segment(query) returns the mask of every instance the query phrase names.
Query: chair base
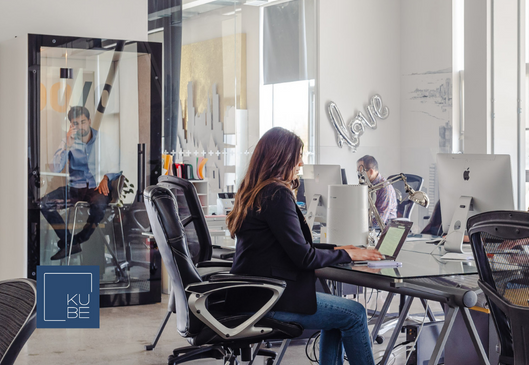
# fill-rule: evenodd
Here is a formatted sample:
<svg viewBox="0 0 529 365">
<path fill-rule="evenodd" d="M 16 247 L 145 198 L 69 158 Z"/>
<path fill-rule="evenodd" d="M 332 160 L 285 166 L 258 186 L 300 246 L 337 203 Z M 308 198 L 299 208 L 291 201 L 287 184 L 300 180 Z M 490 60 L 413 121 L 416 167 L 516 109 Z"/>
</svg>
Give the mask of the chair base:
<svg viewBox="0 0 529 365">
<path fill-rule="evenodd" d="M 204 358 L 213 358 L 218 360 L 223 359 L 224 365 L 232 365 L 239 364 L 237 357 L 240 356 L 241 360 L 252 364 L 257 356 L 263 356 L 267 357 L 265 364 L 270 365 L 279 365 L 290 342 L 290 338 L 282 341 L 279 353 L 268 349 L 261 349 L 262 341 L 251 346 L 240 348 L 234 348 L 220 345 L 200 346 L 190 346 L 178 348 L 173 351 L 173 355 L 168 356 L 168 365 L 173 365 Z"/>
<path fill-rule="evenodd" d="M 227 355 L 227 354 L 223 347 L 219 345 L 214 345 L 212 346 L 189 346 L 185 347 L 177 348 L 173 351 L 173 355 L 168 356 L 168 365 L 174 365 L 182 363 L 199 359 L 207 358 L 224 359 Z"/>
</svg>

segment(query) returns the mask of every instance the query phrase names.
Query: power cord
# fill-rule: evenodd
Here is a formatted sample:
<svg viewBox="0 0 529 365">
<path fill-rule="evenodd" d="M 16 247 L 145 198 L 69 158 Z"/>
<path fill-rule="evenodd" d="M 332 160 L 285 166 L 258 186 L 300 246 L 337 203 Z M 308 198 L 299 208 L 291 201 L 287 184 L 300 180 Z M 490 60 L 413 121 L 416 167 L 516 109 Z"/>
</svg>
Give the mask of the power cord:
<svg viewBox="0 0 529 365">
<path fill-rule="evenodd" d="M 368 320 L 368 325 L 371 322 L 377 313 L 378 305 L 378 298 L 380 291 L 381 290 L 377 290 L 376 293 L 375 304 L 375 308 L 372 315 Z"/>
<path fill-rule="evenodd" d="M 319 338 L 321 333 L 322 332 L 318 331 L 313 334 L 312 334 L 307 342 L 305 349 L 305 353 L 310 362 L 319 364 L 319 358 L 318 354 L 319 346 Z M 309 347 L 311 347 L 310 351 L 309 352 Z"/>
<path fill-rule="evenodd" d="M 429 303 L 430 302 L 426 301 L 425 312 L 419 329 L 416 337 L 414 341 L 406 341 L 401 343 L 394 346 L 390 355 L 391 357 L 392 363 L 387 365 L 394 364 L 396 360 L 396 354 L 397 354 L 407 347 L 409 343 L 413 342 L 412 346 L 409 349 L 409 353 L 404 364 L 407 364 L 412 353 L 414 348 L 415 348 L 418 340 L 423 328 L 427 315 L 429 307 Z M 378 356 L 375 361 L 376 364 L 379 365 L 381 364 L 385 351 L 380 351 L 375 355 Z"/>
<path fill-rule="evenodd" d="M 446 241 L 446 237 L 448 236 L 446 236 L 442 238 L 435 246 L 429 254 L 431 255 L 434 251 L 438 249 L 440 245 L 444 244 Z"/>
<path fill-rule="evenodd" d="M 427 315 L 429 307 L 429 302 L 426 300 L 425 312 L 423 318 L 422 322 L 416 337 L 414 342 L 412 346 L 406 359 L 405 364 L 407 364 L 410 357 L 413 351 L 413 350 L 416 346 L 418 340 L 423 328 Z"/>
</svg>

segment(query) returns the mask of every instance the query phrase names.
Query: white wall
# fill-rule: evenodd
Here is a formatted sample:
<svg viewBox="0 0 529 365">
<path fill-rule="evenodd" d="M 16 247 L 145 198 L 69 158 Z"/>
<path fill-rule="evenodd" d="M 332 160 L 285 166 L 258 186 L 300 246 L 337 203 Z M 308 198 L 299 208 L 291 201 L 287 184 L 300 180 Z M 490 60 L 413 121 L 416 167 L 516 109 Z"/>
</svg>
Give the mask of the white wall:
<svg viewBox="0 0 529 365">
<path fill-rule="evenodd" d="M 525 177 L 525 113 L 519 120 L 517 99 L 524 100 L 525 94 L 523 86 L 519 97 L 517 91 L 519 81 L 525 86 L 524 47 L 525 40 L 524 25 L 525 12 L 522 5 L 521 54 L 522 79 L 518 80 L 517 49 L 518 2 L 514 0 L 506 0 L 499 3 L 495 1 L 493 8 L 490 1 L 465 0 L 465 120 L 464 153 L 481 153 L 510 154 L 515 207 L 525 210 L 525 192 L 523 188 Z M 521 153 L 518 152 L 517 146 L 521 146 Z M 518 183 L 522 189 L 518 191 Z"/>
<path fill-rule="evenodd" d="M 492 153 L 497 154 L 509 154 L 511 158 L 511 167 L 513 179 L 513 187 L 518 187 L 518 162 L 525 152 L 525 145 L 524 140 L 518 141 L 518 133 L 525 135 L 525 123 L 518 124 L 518 89 L 517 48 L 518 44 L 517 33 L 518 20 L 517 16 L 518 0 L 502 0 L 501 5 L 494 1 L 494 35 L 493 52 L 494 56 L 493 67 L 493 106 L 494 117 L 492 121 Z M 524 195 L 525 190 L 522 186 L 521 192 L 514 189 L 515 205 L 519 194 Z M 522 165 L 522 185 L 525 180 L 525 166 Z M 518 156 L 518 145 L 517 141 L 522 147 L 522 156 Z M 521 196 L 523 203 L 520 208 L 525 211 L 525 199 Z"/>
<path fill-rule="evenodd" d="M 318 27 L 319 31 L 318 72 L 316 86 L 319 90 L 316 113 L 317 119 L 317 144 L 319 148 L 319 164 L 340 164 L 347 172 L 349 183 L 356 183 L 356 160 L 366 154 L 374 155 L 379 162 L 380 171 L 386 176 L 400 171 L 401 163 L 399 151 L 401 147 L 400 132 L 400 84 L 401 64 L 400 57 L 401 49 L 400 2 L 381 0 L 319 0 L 318 5 Z M 366 129 L 355 154 L 348 147 L 338 148 L 336 134 L 327 114 L 327 105 L 331 100 L 337 104 L 345 121 L 351 120 L 359 111 L 366 115 L 365 108 L 374 94 L 379 94 L 391 112 L 387 119 L 379 121 L 377 130 Z"/>
<path fill-rule="evenodd" d="M 27 67 L 27 42 L 22 38 L 8 40 L 9 48 L 4 44 L 0 46 L 0 171 L 3 171 L 3 177 L 0 181 L 0 191 L 5 192 L 4 199 L 0 207 L 0 231 L 3 237 L 11 237 L 11 239 L 3 239 L 0 243 L 0 281 L 17 277 L 26 277 L 27 269 L 27 196 L 28 192 L 27 185 L 28 178 L 27 163 L 28 154 L 27 147 Z"/>
<path fill-rule="evenodd" d="M 0 71 L 0 170 L 5 172 L 5 178 L 0 180 L 0 191 L 7 192 L 0 208 L 0 231 L 4 237 L 11 238 L 0 243 L 0 280 L 18 277 L 26 277 L 27 273 L 27 113 L 27 33 L 140 40 L 147 40 L 147 2 L 143 0 L 94 0 L 89 2 L 78 0 L 0 1 L 0 42 Z"/>
<path fill-rule="evenodd" d="M 490 1 L 474 0 L 465 0 L 465 54 L 464 69 L 465 77 L 464 116 L 465 124 L 464 153 L 491 153 L 490 132 L 491 119 L 490 114 L 491 108 L 490 103 L 491 93 L 490 82 L 490 56 L 491 52 L 490 45 Z"/>
<path fill-rule="evenodd" d="M 147 0 L 114 0 L 110 1 L 100 0 L 87 1 L 83 0 L 16 0 L 16 1 L 0 1 L 0 41 L 13 38 L 28 33 L 88 37 L 124 39 L 142 41 L 147 41 L 147 17 L 148 13 Z"/>
<path fill-rule="evenodd" d="M 378 159 L 380 172 L 385 176 L 401 172 L 416 174 L 426 179 L 422 189 L 429 188 L 430 166 L 435 163 L 436 155 L 440 150 L 440 127 L 450 126 L 452 122 L 452 103 L 449 92 L 452 86 L 452 1 L 440 0 L 435 1 L 407 0 L 396 1 L 336 0 L 319 1 L 319 72 L 316 85 L 319 89 L 318 115 L 319 149 L 319 163 L 328 164 L 337 163 L 346 168 L 350 183 L 356 183 L 356 160 L 367 153 Z M 345 121 L 350 121 L 359 110 L 366 115 L 365 108 L 372 94 L 379 94 L 390 109 L 390 116 L 385 120 L 379 120 L 377 130 L 366 129 L 356 153 L 347 147 L 339 148 L 336 142 L 336 133 L 327 116 L 327 105 L 330 100 L 336 102 Z M 414 209 L 414 222 L 422 224 L 421 217 L 427 214 L 426 210 Z"/>
<path fill-rule="evenodd" d="M 401 144 L 400 155 L 402 172 L 420 175 L 424 180 L 422 190 L 427 192 L 433 205 L 438 198 L 434 172 L 437 152 L 451 153 L 451 133 L 445 128 L 452 125 L 452 109 L 453 101 L 450 95 L 452 87 L 452 2 L 444 0 L 427 1 L 415 0 L 401 0 L 401 124 L 400 132 Z M 422 217 L 428 215 L 428 211 L 420 207 L 414 207 L 412 219 L 422 227 L 423 223 Z"/>
</svg>

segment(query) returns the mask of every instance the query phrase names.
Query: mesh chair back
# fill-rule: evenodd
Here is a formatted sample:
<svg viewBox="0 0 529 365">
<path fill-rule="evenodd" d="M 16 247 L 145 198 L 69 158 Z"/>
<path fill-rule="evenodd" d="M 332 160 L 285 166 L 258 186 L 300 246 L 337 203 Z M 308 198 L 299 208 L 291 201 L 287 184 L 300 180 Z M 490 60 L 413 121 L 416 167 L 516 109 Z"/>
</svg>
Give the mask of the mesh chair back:
<svg viewBox="0 0 529 365">
<path fill-rule="evenodd" d="M 413 202 L 409 200 L 408 195 L 406 192 L 405 185 L 403 181 L 396 181 L 393 185 L 396 191 L 400 192 L 402 200 L 398 202 L 397 211 L 397 218 L 404 218 L 409 219 L 411 215 L 412 210 L 414 206 Z M 404 174 L 407 180 L 409 186 L 416 191 L 419 191 L 422 187 L 423 182 L 423 178 L 417 175 L 411 174 Z M 388 180 L 399 175 L 392 175 L 387 178 Z"/>
<path fill-rule="evenodd" d="M 110 204 L 115 204 L 119 203 L 119 200 L 122 193 L 125 181 L 125 176 L 122 174 L 115 179 L 111 182 L 112 189 L 111 194 L 111 199 Z"/>
<path fill-rule="evenodd" d="M 0 365 L 14 364 L 14 363 L 20 351 L 33 332 L 36 326 L 36 286 L 35 281 L 28 279 L 15 279 L 15 280 L 0 281 Z"/>
<path fill-rule="evenodd" d="M 171 281 L 175 302 L 177 321 L 177 328 L 180 334 L 185 337 L 193 337 L 204 325 L 193 314 L 189 313 L 187 297 L 185 289 L 188 285 L 202 281 L 190 256 L 185 232 L 179 216 L 176 198 L 170 190 L 161 186 L 148 186 L 144 192 L 145 204 L 153 234 L 157 243 Z"/>
<path fill-rule="evenodd" d="M 485 284 L 484 291 L 489 300 L 489 305 L 499 336 L 501 344 L 501 363 L 503 358 L 505 363 L 511 362 L 504 359 L 514 357 L 516 364 L 529 363 L 529 213 L 516 211 L 495 211 L 479 214 L 468 219 L 467 226 L 481 282 Z"/>
<path fill-rule="evenodd" d="M 172 176 L 160 176 L 158 185 L 168 188 L 175 196 L 177 200 L 179 216 L 184 226 L 190 253 L 192 259 L 195 264 L 199 262 L 211 260 L 212 254 L 212 246 L 211 239 L 199 199 L 195 188 L 193 184 L 187 180 Z"/>
</svg>

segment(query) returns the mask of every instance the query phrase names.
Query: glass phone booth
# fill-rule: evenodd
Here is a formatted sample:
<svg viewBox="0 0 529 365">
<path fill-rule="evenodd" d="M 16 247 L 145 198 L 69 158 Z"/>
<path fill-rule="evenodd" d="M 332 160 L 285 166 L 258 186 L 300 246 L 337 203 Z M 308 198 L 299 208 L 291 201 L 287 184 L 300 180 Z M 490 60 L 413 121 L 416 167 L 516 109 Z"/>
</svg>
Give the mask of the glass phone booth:
<svg viewBox="0 0 529 365">
<path fill-rule="evenodd" d="M 161 261 L 157 248 L 149 243 L 144 233 L 150 231 L 148 220 L 144 207 L 142 193 L 145 186 L 155 184 L 161 171 L 161 120 L 162 110 L 161 63 L 162 49 L 160 43 L 41 35 L 28 35 L 29 79 L 29 154 L 28 278 L 36 278 L 36 265 L 99 265 L 101 306 L 127 305 L 152 303 L 161 301 Z"/>
</svg>

